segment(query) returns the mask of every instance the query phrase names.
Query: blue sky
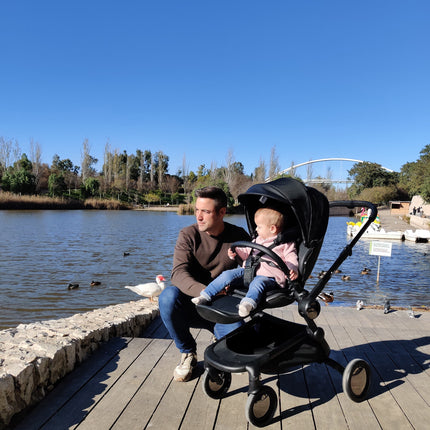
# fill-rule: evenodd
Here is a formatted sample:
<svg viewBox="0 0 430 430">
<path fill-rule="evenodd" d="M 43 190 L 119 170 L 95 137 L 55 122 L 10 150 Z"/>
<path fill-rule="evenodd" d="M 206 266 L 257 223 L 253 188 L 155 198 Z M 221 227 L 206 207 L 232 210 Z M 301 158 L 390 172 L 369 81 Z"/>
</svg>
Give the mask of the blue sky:
<svg viewBox="0 0 430 430">
<path fill-rule="evenodd" d="M 329 157 L 344 157 L 371 161 L 398 171 L 405 162 L 418 160 L 420 152 L 430 141 L 430 2 L 426 0 L 366 0 L 360 1 L 336 0 L 219 0 L 43 1 L 0 1 L 0 137 L 17 140 L 22 151 L 29 153 L 30 141 L 38 142 L 42 150 L 42 160 L 50 164 L 55 153 L 80 165 L 82 142 L 88 139 L 92 155 L 102 161 L 106 142 L 114 149 L 134 154 L 137 149 L 163 152 L 170 157 L 169 172 L 173 174 L 186 162 L 187 168 L 196 171 L 199 164 L 223 166 L 231 150 L 235 160 L 244 163 L 246 173 L 252 173 L 262 159 L 269 163 L 271 148 L 275 147 L 282 169 L 297 163 Z"/>
</svg>

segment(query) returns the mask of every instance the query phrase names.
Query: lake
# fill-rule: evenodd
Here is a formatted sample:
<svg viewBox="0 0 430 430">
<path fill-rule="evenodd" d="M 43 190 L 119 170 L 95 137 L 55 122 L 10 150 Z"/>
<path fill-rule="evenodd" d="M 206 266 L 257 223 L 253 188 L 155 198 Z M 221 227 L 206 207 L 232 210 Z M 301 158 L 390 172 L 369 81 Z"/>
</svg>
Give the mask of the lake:
<svg viewBox="0 0 430 430">
<path fill-rule="evenodd" d="M 102 307 L 142 299 L 123 286 L 153 281 L 159 272 L 169 279 L 176 239 L 180 229 L 194 222 L 195 218 L 191 215 L 181 216 L 171 212 L 129 211 L 104 211 L 74 210 L 70 211 L 0 211 L 0 329 L 14 327 L 19 324 L 64 317 Z M 369 255 L 369 241 L 360 240 L 353 250 L 353 254 L 341 266 L 342 273 L 334 275 L 327 285 L 325 291 L 333 291 L 335 299 L 333 305 L 354 306 L 358 298 L 364 300 L 366 304 L 382 304 L 387 297 L 393 306 L 430 305 L 430 244 L 418 244 L 407 242 L 393 242 L 392 257 L 381 257 L 380 272 L 380 282 L 376 283 L 378 257 Z M 314 277 L 307 281 L 308 290 L 316 283 L 318 271 L 328 269 L 347 242 L 346 227 L 347 218 L 333 217 L 330 222 L 321 253 L 313 272 Z M 234 215 L 225 217 L 227 221 L 246 227 L 245 216 Z M 368 276 L 360 274 L 364 266 L 372 270 Z M 68 290 L 68 283 L 78 283 L 80 288 Z M 351 275 L 351 281 L 341 281 L 341 274 Z M 92 281 L 102 282 L 99 286 L 90 287 Z"/>
</svg>

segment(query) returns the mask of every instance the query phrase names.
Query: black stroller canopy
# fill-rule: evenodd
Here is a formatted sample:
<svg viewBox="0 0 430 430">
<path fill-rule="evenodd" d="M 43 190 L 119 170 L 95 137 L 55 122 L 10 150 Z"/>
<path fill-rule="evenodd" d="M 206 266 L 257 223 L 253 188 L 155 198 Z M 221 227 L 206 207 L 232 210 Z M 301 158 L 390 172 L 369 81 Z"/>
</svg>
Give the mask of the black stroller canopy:
<svg viewBox="0 0 430 430">
<path fill-rule="evenodd" d="M 254 232 L 255 228 L 254 215 L 259 208 L 269 206 L 276 208 L 287 216 L 287 222 L 289 228 L 293 225 L 298 225 L 302 239 L 307 247 L 313 246 L 315 242 L 320 242 L 324 237 L 326 231 L 329 215 L 329 206 L 326 197 L 321 193 L 313 188 L 305 186 L 302 182 L 292 178 L 281 178 L 271 182 L 253 185 L 244 193 L 238 196 L 238 201 L 244 205 L 249 229 Z M 291 215 L 295 218 L 291 221 Z"/>
</svg>

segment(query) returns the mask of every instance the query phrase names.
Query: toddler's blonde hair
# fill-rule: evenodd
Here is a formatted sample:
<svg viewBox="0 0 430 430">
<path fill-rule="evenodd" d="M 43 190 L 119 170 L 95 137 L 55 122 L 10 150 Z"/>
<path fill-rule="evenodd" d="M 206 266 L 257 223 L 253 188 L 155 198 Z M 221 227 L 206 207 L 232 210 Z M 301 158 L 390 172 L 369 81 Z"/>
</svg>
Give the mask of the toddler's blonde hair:
<svg viewBox="0 0 430 430">
<path fill-rule="evenodd" d="M 258 215 L 264 217 L 268 225 L 275 225 L 278 231 L 282 230 L 282 229 L 284 225 L 284 218 L 283 214 L 276 210 L 269 208 L 261 208 L 256 211 L 254 218 Z"/>
</svg>

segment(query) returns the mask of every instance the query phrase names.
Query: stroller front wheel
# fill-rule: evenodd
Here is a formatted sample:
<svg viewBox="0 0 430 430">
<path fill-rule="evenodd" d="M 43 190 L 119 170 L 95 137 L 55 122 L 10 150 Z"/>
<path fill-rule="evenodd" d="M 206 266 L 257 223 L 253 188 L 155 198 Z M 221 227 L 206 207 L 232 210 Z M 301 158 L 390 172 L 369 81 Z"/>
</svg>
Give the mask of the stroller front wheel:
<svg viewBox="0 0 430 430">
<path fill-rule="evenodd" d="M 277 396 L 275 391 L 271 387 L 263 386 L 258 391 L 258 392 L 248 395 L 245 412 L 247 421 L 257 427 L 265 427 L 272 419 L 277 407 Z"/>
<path fill-rule="evenodd" d="M 208 369 L 206 369 L 204 374 L 202 378 L 202 387 L 205 394 L 214 399 L 221 399 L 225 395 L 229 388 L 231 384 L 231 374 L 227 372 L 220 372 L 213 376 L 212 377 Z"/>
<path fill-rule="evenodd" d="M 364 359 L 353 359 L 345 368 L 342 378 L 342 384 L 344 392 L 348 395 L 349 398 L 355 402 L 361 402 L 366 399 L 370 387 L 371 377 L 371 369 L 369 364 Z"/>
</svg>

